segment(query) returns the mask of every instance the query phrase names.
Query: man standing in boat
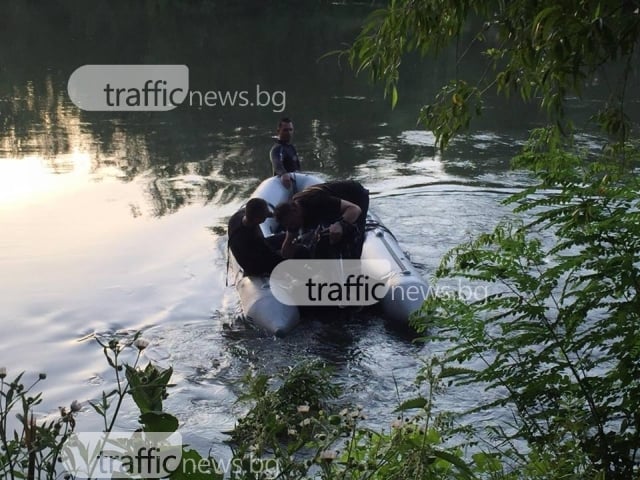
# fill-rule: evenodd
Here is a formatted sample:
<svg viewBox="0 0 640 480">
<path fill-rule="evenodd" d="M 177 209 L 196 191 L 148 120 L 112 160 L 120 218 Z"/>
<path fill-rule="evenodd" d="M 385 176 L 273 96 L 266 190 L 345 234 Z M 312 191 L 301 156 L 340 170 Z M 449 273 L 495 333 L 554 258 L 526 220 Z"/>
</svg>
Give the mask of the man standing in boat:
<svg viewBox="0 0 640 480">
<path fill-rule="evenodd" d="M 271 247 L 264 237 L 259 225 L 264 222 L 267 217 L 273 216 L 266 201 L 260 198 L 252 198 L 247 202 L 246 206 L 238 210 L 230 219 L 228 223 L 228 245 L 236 260 L 246 275 L 269 275 L 277 264 L 283 261 L 283 257 L 277 253 L 275 249 Z"/>
<path fill-rule="evenodd" d="M 328 246 L 314 237 L 316 249 L 315 258 L 327 258 L 336 257 L 357 259 L 361 256 L 365 233 L 366 217 L 369 206 L 369 192 L 360 183 L 349 180 L 330 182 L 309 187 L 293 196 L 291 201 L 278 205 L 274 211 L 276 220 L 287 229 L 287 233 L 282 248 L 282 254 L 286 259 L 296 255 L 293 241 L 300 229 L 307 230 L 316 230 L 316 234 L 325 233 L 328 237 Z"/>
<path fill-rule="evenodd" d="M 296 150 L 294 146 L 291 142 L 294 130 L 293 124 L 290 118 L 284 117 L 278 122 L 276 143 L 272 148 L 270 152 L 270 157 L 274 175 L 279 176 L 284 187 L 289 189 L 292 184 L 291 172 L 299 171 L 301 169 L 300 160 Z"/>
</svg>

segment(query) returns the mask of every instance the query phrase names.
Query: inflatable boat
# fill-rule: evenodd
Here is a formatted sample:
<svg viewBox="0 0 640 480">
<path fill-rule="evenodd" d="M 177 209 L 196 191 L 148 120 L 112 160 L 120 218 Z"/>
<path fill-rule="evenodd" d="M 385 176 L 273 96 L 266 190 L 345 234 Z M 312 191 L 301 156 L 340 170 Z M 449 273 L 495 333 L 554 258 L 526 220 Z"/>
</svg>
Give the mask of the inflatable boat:
<svg viewBox="0 0 640 480">
<path fill-rule="evenodd" d="M 386 260 L 382 262 L 369 262 L 378 270 L 372 273 L 385 284 L 385 295 L 376 302 L 383 318 L 391 327 L 408 328 L 410 315 L 420 308 L 424 300 L 430 293 L 429 285 L 425 282 L 402 250 L 393 234 L 385 227 L 377 216 L 370 211 L 367 217 L 367 227 L 361 260 Z M 244 315 L 257 326 L 276 336 L 284 336 L 296 327 L 301 321 L 299 306 L 281 303 L 272 292 L 269 276 L 242 276 L 236 283 Z M 280 203 L 288 201 L 292 195 L 310 186 L 324 182 L 320 177 L 311 174 L 295 173 L 292 177 L 293 183 L 291 189 L 286 189 L 278 177 L 272 177 L 263 181 L 251 196 L 264 199 L 272 209 Z M 260 227 L 266 238 L 281 231 L 274 218 L 268 218 Z"/>
</svg>

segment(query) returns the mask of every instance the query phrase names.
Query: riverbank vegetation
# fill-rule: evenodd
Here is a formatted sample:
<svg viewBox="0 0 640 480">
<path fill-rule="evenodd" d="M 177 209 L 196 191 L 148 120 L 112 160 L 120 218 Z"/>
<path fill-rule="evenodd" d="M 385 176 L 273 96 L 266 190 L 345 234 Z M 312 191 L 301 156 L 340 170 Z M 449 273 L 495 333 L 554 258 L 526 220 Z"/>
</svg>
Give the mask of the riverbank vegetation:
<svg viewBox="0 0 640 480">
<path fill-rule="evenodd" d="M 637 102 L 640 19 L 640 1 L 529 1 L 495 2 L 396 0 L 372 15 L 348 54 L 354 68 L 383 83 L 393 106 L 399 100 L 398 86 L 402 61 L 408 53 L 433 54 L 461 39 L 461 33 L 471 24 L 480 26 L 468 45 L 456 45 L 459 63 L 470 49 L 481 50 L 487 67 L 474 78 L 455 78 L 442 88 L 433 102 L 419 109 L 419 122 L 435 133 L 437 145 L 444 150 L 456 135 L 463 134 L 484 111 L 483 99 L 488 95 L 518 96 L 546 113 L 548 124 L 534 130 L 513 165 L 531 170 L 538 183 L 508 198 L 517 216 L 446 254 L 436 274 L 437 281 L 460 279 L 489 286 L 488 298 L 431 297 L 414 323 L 418 329 L 451 343 L 445 362 L 452 367 L 452 383 L 495 392 L 490 401 L 480 401 L 473 411 L 507 409 L 512 418 L 496 418 L 481 435 L 493 439 L 497 461 L 517 471 L 531 465 L 532 459 L 521 452 L 535 452 L 551 464 L 548 478 L 637 479 L 640 443 L 640 279 L 638 256 L 640 233 L 640 191 L 637 178 L 640 157 L 637 120 L 629 116 L 629 102 Z M 595 84 L 606 85 L 608 90 L 588 124 L 574 124 L 569 105 Z M 598 128 L 598 147 L 588 149 L 579 141 L 580 135 Z"/>
<path fill-rule="evenodd" d="M 0 371 L 0 472 L 5 479 L 142 478 L 163 478 L 196 480 L 314 479 L 440 479 L 465 480 L 485 478 L 505 479 L 534 478 L 553 478 L 557 467 L 548 453 L 535 447 L 520 456 L 531 460 L 523 470 L 506 469 L 495 452 L 484 452 L 467 439 L 469 430 L 455 426 L 452 415 L 436 410 L 436 399 L 447 373 L 437 361 L 426 362 L 415 381 L 418 395 L 399 404 L 394 411 L 396 418 L 390 425 L 372 427 L 362 406 L 347 404 L 328 367 L 318 362 L 303 363 L 272 377 L 251 371 L 244 380 L 239 403 L 246 407 L 233 430 L 228 432 L 229 457 L 216 459 L 209 453 L 197 451 L 173 435 L 179 428 L 179 419 L 163 409 L 163 401 L 170 392 L 172 369 L 163 369 L 151 363 L 139 365 L 147 343 L 136 335 L 132 338 L 97 339 L 116 378 L 113 389 L 84 404 L 76 401 L 61 409 L 58 415 L 45 421 L 33 419 L 33 410 L 42 400 L 35 388 L 46 377 L 43 373 L 33 385 L 25 387 L 21 374 L 9 381 L 5 369 Z M 137 429 L 117 428 L 123 403 L 132 401 L 139 411 Z M 81 422 L 96 414 L 104 426 L 101 433 L 84 432 Z M 587 472 L 588 462 L 574 456 L 560 464 L 573 468 L 580 462 Z M 136 360 L 130 365 L 121 359 L 125 355 Z M 18 422 L 11 428 L 14 415 Z"/>
</svg>

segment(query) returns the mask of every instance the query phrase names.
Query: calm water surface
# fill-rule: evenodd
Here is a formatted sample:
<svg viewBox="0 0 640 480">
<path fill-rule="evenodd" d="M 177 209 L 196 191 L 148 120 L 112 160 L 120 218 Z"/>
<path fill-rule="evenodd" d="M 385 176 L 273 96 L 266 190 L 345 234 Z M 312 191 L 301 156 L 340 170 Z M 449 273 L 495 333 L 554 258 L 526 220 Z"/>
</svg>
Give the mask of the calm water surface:
<svg viewBox="0 0 640 480">
<path fill-rule="evenodd" d="M 75 399 L 86 401 L 111 388 L 113 379 L 92 334 L 129 336 L 138 329 L 153 342 L 146 357 L 176 369 L 167 408 L 179 416 L 182 433 L 196 446 L 222 451 L 223 431 L 233 427 L 238 380 L 251 368 L 274 372 L 303 360 L 321 358 L 331 365 L 354 401 L 364 404 L 371 422 L 385 427 L 397 402 L 413 394 L 411 383 L 422 358 L 437 352 L 438 346 L 419 346 L 385 328 L 381 319 L 367 314 L 342 322 L 311 319 L 286 340 L 270 338 L 242 323 L 236 290 L 226 284 L 225 222 L 270 172 L 268 154 L 279 112 L 257 107 L 182 108 L 162 113 L 83 112 L 70 103 L 65 81 L 82 64 L 176 63 L 189 65 L 191 87 L 203 90 L 261 88 L 286 92 L 286 114 L 292 116 L 296 127 L 295 142 L 307 168 L 331 178 L 355 178 L 372 190 L 372 206 L 393 231 L 426 279 L 431 275 L 444 251 L 492 227 L 508 210 L 499 203 L 506 195 L 532 181 L 525 173 L 508 170 L 509 159 L 537 119 L 524 107 L 496 106 L 467 137 L 457 140 L 443 156 L 434 150 L 432 134 L 416 128 L 417 106 L 455 71 L 454 58 L 404 66 L 400 104 L 392 112 L 380 89 L 354 76 L 345 63 L 318 57 L 351 41 L 370 6 L 317 3 L 291 9 L 285 1 L 270 8 L 257 1 L 242 7 L 222 2 L 159 6 L 154 2 L 64 2 L 54 6 L 17 2 L 7 6 L 6 28 L 0 29 L 0 295 L 0 364 L 10 371 L 47 372 L 43 415 Z M 446 395 L 440 408 L 460 409 L 478 395 L 452 391 Z M 135 425 L 135 410 L 127 404 L 120 426 Z M 86 410 L 80 419 L 83 429 L 100 426 Z M 473 61 L 459 67 L 473 73 Z"/>
</svg>

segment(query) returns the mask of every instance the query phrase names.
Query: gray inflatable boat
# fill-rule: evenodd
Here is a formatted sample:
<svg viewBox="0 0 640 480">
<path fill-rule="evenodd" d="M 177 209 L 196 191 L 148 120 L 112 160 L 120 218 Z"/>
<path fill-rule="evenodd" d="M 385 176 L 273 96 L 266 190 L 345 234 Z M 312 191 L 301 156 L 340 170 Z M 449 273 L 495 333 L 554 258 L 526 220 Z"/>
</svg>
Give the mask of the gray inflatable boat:
<svg viewBox="0 0 640 480">
<path fill-rule="evenodd" d="M 386 260 L 386 262 L 372 262 L 381 269 L 375 273 L 375 277 L 382 280 L 387 286 L 385 295 L 378 303 L 382 316 L 391 327 L 408 328 L 410 315 L 420 308 L 424 300 L 430 293 L 430 288 L 403 252 L 393 234 L 386 228 L 375 214 L 369 212 L 367 219 L 367 228 L 361 260 Z M 281 303 L 274 295 L 270 287 L 269 276 L 244 276 L 235 283 L 245 316 L 256 325 L 275 336 L 283 337 L 300 323 L 300 314 L 298 306 Z M 251 198 L 258 197 L 264 199 L 272 209 L 278 204 L 289 200 L 293 194 L 307 187 L 324 182 L 320 177 L 311 174 L 295 173 L 293 177 L 293 187 L 289 190 L 284 187 L 278 177 L 272 177 L 263 181 L 253 193 Z M 274 218 L 268 218 L 261 226 L 263 234 L 267 237 L 280 231 Z"/>
</svg>

